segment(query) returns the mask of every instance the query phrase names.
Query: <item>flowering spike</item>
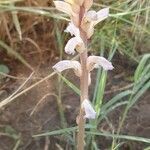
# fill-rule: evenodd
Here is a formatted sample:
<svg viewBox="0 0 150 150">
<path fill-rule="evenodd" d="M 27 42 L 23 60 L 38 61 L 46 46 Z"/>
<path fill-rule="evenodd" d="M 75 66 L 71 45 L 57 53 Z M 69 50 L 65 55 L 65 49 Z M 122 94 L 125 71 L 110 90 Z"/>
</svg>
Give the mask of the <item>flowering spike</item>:
<svg viewBox="0 0 150 150">
<path fill-rule="evenodd" d="M 70 33 L 72 37 L 67 43 L 65 47 L 65 52 L 69 54 L 74 54 L 76 49 L 77 52 L 79 52 L 81 65 L 78 61 L 74 61 L 64 60 L 59 62 L 52 67 L 56 70 L 56 71 L 61 72 L 64 70 L 69 69 L 73 69 L 76 75 L 80 77 L 81 97 L 81 106 L 80 110 L 79 117 L 77 117 L 77 123 L 79 128 L 77 144 L 77 150 L 83 150 L 84 148 L 84 128 L 85 123 L 84 119 L 86 118 L 91 119 L 95 119 L 96 117 L 96 113 L 88 99 L 85 99 L 85 97 L 88 97 L 88 86 L 90 85 L 91 81 L 91 76 L 90 71 L 96 68 L 102 67 L 106 70 L 112 70 L 113 68 L 112 63 L 107 60 L 103 57 L 95 56 L 89 56 L 88 58 L 88 48 L 89 40 L 87 39 L 90 39 L 94 32 L 94 26 L 101 21 L 108 17 L 109 12 L 109 8 L 105 8 L 97 12 L 93 10 L 89 11 L 93 3 L 93 0 L 57 0 L 54 2 L 57 9 L 69 15 L 71 21 L 67 27 L 65 31 L 65 32 Z M 84 112 L 85 116 L 82 116 Z"/>
<path fill-rule="evenodd" d="M 93 105 L 91 105 L 89 100 L 85 99 L 82 103 L 81 106 L 84 110 L 85 112 L 85 116 L 83 117 L 90 119 L 95 119 L 96 115 L 96 113 L 92 106 Z"/>
<path fill-rule="evenodd" d="M 94 69 L 95 68 L 99 68 L 100 66 L 103 67 L 104 70 L 111 70 L 115 67 L 113 67 L 111 62 L 110 62 L 106 59 L 104 57 L 96 56 L 89 56 L 87 59 L 87 70 L 90 71 Z"/>
<path fill-rule="evenodd" d="M 53 69 L 57 71 L 57 72 L 61 72 L 67 69 L 74 69 L 75 74 L 80 77 L 82 73 L 81 70 L 81 66 L 79 62 L 77 61 L 64 60 L 62 61 L 61 61 L 57 63 L 53 66 Z"/>
</svg>

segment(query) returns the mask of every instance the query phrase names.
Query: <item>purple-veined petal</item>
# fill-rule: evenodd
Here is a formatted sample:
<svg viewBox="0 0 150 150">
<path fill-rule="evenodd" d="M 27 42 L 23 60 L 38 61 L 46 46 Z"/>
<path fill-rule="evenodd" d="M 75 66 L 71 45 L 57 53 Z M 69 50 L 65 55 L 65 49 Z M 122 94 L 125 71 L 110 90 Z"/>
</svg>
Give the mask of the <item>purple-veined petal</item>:
<svg viewBox="0 0 150 150">
<path fill-rule="evenodd" d="M 84 110 L 85 112 L 85 116 L 83 117 L 90 119 L 95 119 L 96 117 L 96 113 L 91 104 L 89 100 L 85 99 L 82 103 L 81 106 Z"/>
<path fill-rule="evenodd" d="M 95 21 L 94 22 L 95 25 L 107 18 L 109 14 L 109 8 L 105 8 L 100 10 L 97 12 L 97 20 Z"/>
<path fill-rule="evenodd" d="M 61 1 L 54 1 L 54 3 L 57 10 L 58 8 L 58 10 L 63 12 L 71 16 L 73 13 L 71 5 L 65 2 Z"/>
<path fill-rule="evenodd" d="M 76 27 L 73 23 L 74 22 L 70 22 L 66 29 L 64 31 L 68 33 L 68 31 L 71 35 L 71 36 L 75 35 L 73 36 L 80 36 L 80 33 L 79 28 Z"/>
<path fill-rule="evenodd" d="M 52 68 L 58 72 L 61 72 L 67 69 L 74 69 L 75 74 L 80 77 L 81 75 L 81 66 L 79 62 L 78 61 L 68 60 L 64 60 L 62 61 L 61 61 L 55 64 Z"/>
<path fill-rule="evenodd" d="M 90 71 L 94 69 L 94 68 L 98 68 L 103 67 L 104 70 L 112 70 L 114 68 L 111 62 L 110 62 L 106 59 L 104 57 L 96 56 L 89 56 L 87 59 L 87 70 Z"/>
<path fill-rule="evenodd" d="M 75 54 L 75 50 L 77 46 L 83 45 L 83 42 L 81 38 L 79 37 L 75 37 L 71 38 L 68 42 L 65 47 L 65 51 L 66 53 L 74 55 Z"/>
</svg>

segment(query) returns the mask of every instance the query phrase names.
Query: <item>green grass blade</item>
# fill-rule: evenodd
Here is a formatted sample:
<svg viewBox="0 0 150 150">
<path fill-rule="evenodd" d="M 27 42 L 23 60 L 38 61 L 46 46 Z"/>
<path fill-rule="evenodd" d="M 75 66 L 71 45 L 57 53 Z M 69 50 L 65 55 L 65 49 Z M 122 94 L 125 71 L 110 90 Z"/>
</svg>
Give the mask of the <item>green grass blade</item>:
<svg viewBox="0 0 150 150">
<path fill-rule="evenodd" d="M 145 150 L 150 150 L 150 146 L 144 149 Z"/>
<path fill-rule="evenodd" d="M 13 22 L 15 26 L 17 33 L 18 31 L 19 39 L 22 40 L 22 34 L 19 20 L 17 15 L 17 11 L 13 11 L 12 14 Z M 13 3 L 10 4 L 11 7 L 15 7 Z"/>
<path fill-rule="evenodd" d="M 49 7 L 17 7 L 19 6 L 12 7 L 4 5 L 0 5 L 0 12 L 5 12 L 12 11 L 10 12 L 14 11 L 25 12 L 37 15 L 41 15 L 44 16 L 58 19 L 62 20 L 71 21 L 65 16 L 60 14 L 56 14 L 54 11 L 56 9 Z M 49 12 L 50 11 L 52 12 Z"/>
<path fill-rule="evenodd" d="M 128 107 L 132 107 L 143 94 L 150 88 L 150 80 L 148 81 L 147 82 L 143 87 L 143 88 L 139 90 L 137 94 L 135 95 L 130 103 L 130 106 Z"/>
<path fill-rule="evenodd" d="M 121 101 L 123 102 L 119 102 L 107 109 L 102 113 L 101 113 L 100 117 L 98 121 L 99 122 L 106 117 L 107 114 L 114 110 L 118 107 L 122 106 L 123 105 L 127 105 L 128 103 L 128 101 Z"/>
<path fill-rule="evenodd" d="M 134 77 L 134 81 L 136 82 L 140 77 L 143 71 L 143 69 L 144 69 L 146 64 L 149 59 L 150 61 L 150 54 L 145 54 L 141 60 L 135 72 Z"/>
<path fill-rule="evenodd" d="M 118 94 L 110 100 L 105 104 L 103 105 L 101 109 L 101 113 L 104 113 L 106 110 L 107 109 L 114 105 L 116 103 L 121 100 L 125 97 L 130 95 L 132 92 L 133 91 L 128 90 L 126 91 L 124 91 Z"/>
<path fill-rule="evenodd" d="M 15 2 L 24 1 L 22 0 L 0 0 L 0 4 L 11 4 L 9 3 Z"/>
<path fill-rule="evenodd" d="M 76 126 L 74 127 L 72 127 L 58 130 L 53 131 L 40 134 L 34 135 L 31 137 L 37 137 L 46 136 L 59 135 L 61 134 L 73 132 L 77 130 L 79 128 Z M 88 124 L 86 124 L 85 127 L 87 129 L 93 128 L 94 127 Z"/>
<path fill-rule="evenodd" d="M 100 113 L 100 109 L 101 107 L 102 101 L 104 94 L 105 86 L 106 86 L 107 72 L 103 70 L 101 76 L 99 83 L 99 84 L 97 92 L 97 96 L 95 105 L 96 113 L 97 111 L 97 115 L 98 117 Z"/>
<path fill-rule="evenodd" d="M 100 136 L 102 136 L 114 138 L 122 139 L 126 140 L 135 141 L 146 143 L 150 143 L 150 139 L 141 137 L 131 136 L 125 135 L 121 135 L 106 133 L 100 133 L 99 131 L 95 132 L 89 132 L 91 131 L 85 133 L 87 133 L 88 134 Z"/>
<path fill-rule="evenodd" d="M 80 91 L 76 86 L 63 76 L 60 74 L 59 75 L 63 81 L 67 84 L 67 86 L 71 88 L 76 94 L 80 95 Z"/>
</svg>

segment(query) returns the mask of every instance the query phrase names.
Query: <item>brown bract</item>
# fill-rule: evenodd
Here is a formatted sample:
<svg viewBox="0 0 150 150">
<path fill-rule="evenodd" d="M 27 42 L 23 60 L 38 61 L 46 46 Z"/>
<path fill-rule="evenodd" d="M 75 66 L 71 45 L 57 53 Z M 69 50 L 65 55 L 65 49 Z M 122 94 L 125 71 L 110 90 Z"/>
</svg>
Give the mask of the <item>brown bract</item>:
<svg viewBox="0 0 150 150">
<path fill-rule="evenodd" d="M 83 5 L 86 11 L 88 11 L 91 7 L 93 4 L 93 0 L 84 0 L 84 1 Z"/>
</svg>

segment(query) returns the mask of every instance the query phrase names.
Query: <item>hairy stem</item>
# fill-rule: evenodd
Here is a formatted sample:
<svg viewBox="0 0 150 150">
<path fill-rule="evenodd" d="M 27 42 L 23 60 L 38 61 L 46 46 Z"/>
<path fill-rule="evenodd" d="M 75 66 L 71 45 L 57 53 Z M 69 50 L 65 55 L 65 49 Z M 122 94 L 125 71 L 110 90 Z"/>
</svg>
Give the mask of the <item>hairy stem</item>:
<svg viewBox="0 0 150 150">
<path fill-rule="evenodd" d="M 82 72 L 82 76 L 80 78 L 80 87 L 81 93 L 80 100 L 80 106 L 85 99 L 88 99 L 88 78 L 89 74 L 86 68 L 87 60 L 87 40 L 86 33 L 80 28 L 81 22 L 85 12 L 85 8 L 81 6 L 80 8 L 79 21 L 79 25 L 80 35 L 85 45 L 85 49 L 86 48 L 83 53 L 80 54 L 80 59 Z M 85 128 L 85 124 L 84 111 L 81 107 L 81 105 L 80 107 L 80 110 L 78 120 L 78 128 L 77 145 L 77 150 L 84 150 L 84 144 Z"/>
<path fill-rule="evenodd" d="M 80 85 L 81 95 L 80 100 L 81 98 L 80 102 L 82 105 L 82 102 L 86 99 L 88 99 L 88 78 L 89 74 L 86 68 L 87 55 L 87 50 L 84 51 L 84 52 L 80 54 L 80 58 L 82 71 L 82 76 L 80 78 Z M 80 110 L 79 116 L 78 129 L 79 129 L 78 133 L 77 146 L 77 150 L 83 150 L 84 148 L 84 142 L 85 126 L 84 111 L 81 107 Z M 86 50 L 87 48 L 87 40 L 85 35 L 84 32 L 80 31 L 82 38 L 86 46 Z"/>
</svg>

